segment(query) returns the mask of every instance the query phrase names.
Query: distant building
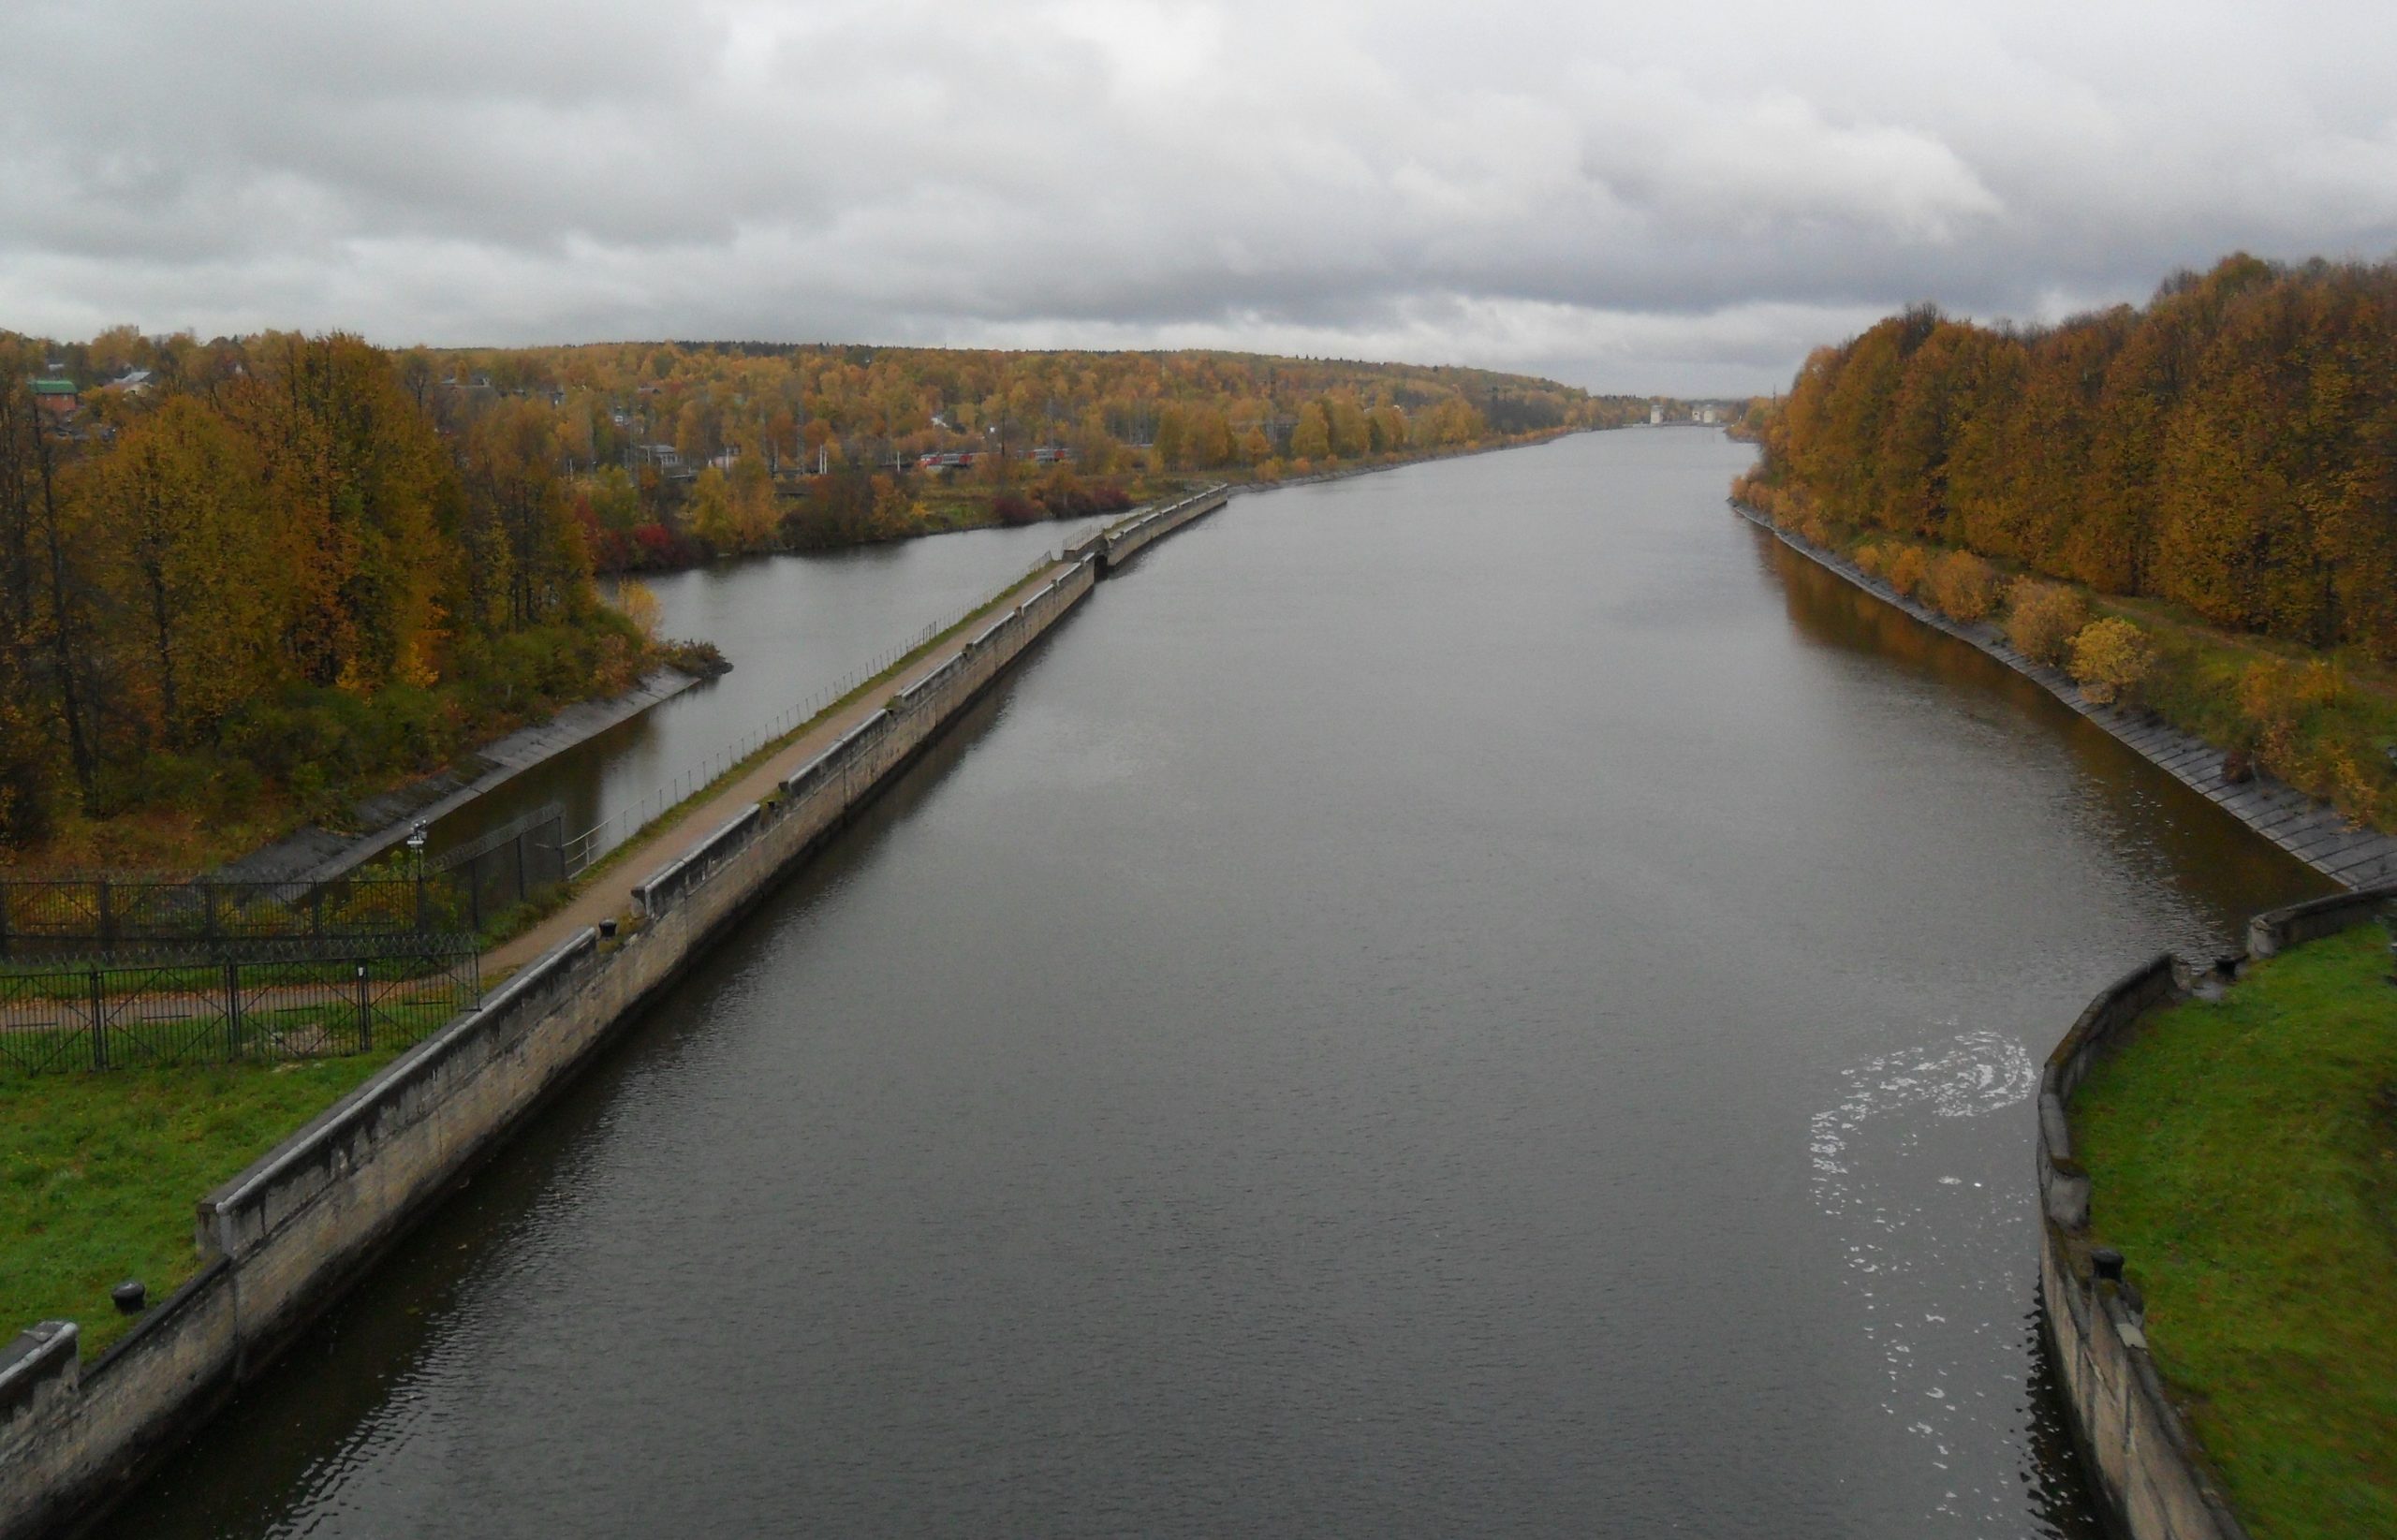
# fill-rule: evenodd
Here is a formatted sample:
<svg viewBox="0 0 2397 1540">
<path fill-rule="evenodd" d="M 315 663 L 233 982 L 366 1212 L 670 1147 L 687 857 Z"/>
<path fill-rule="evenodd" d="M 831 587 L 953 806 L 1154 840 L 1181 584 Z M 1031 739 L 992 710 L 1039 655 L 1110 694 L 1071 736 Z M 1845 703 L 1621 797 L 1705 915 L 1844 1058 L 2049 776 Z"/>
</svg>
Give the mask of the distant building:
<svg viewBox="0 0 2397 1540">
<path fill-rule="evenodd" d="M 100 389 L 108 393 L 137 396 L 146 393 L 153 380 L 153 373 L 148 370 L 129 370 L 117 378 L 104 384 Z"/>
<path fill-rule="evenodd" d="M 635 456 L 637 462 L 656 467 L 665 471 L 678 470 L 682 463 L 682 456 L 672 445 L 653 443 L 635 446 Z"/>
<path fill-rule="evenodd" d="M 36 378 L 30 381 L 30 389 L 38 405 L 55 416 L 64 417 L 74 414 L 80 403 L 79 391 L 70 380 L 60 378 Z"/>
<path fill-rule="evenodd" d="M 1652 403 L 1648 419 L 1651 426 L 1662 425 L 1664 418 L 1664 410 L 1661 403 Z"/>
</svg>

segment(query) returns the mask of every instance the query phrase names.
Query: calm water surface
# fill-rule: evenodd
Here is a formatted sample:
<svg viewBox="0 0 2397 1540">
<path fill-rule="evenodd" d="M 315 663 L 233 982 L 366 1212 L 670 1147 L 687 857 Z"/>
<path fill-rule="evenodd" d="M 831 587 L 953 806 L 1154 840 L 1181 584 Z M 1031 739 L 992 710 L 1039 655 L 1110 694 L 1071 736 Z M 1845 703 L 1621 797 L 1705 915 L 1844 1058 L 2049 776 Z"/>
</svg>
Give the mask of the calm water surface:
<svg viewBox="0 0 2397 1540">
<path fill-rule="evenodd" d="M 117 1519 L 124 1536 L 1471 1533 L 1823 1537 L 2094 1533 L 2046 1404 L 2034 1335 L 2033 1066 L 2096 988 L 2161 946 L 2228 947 L 2241 916 L 2323 884 L 2021 680 L 1850 592 L 1727 512 L 1722 491 L 1746 452 L 1709 433 L 1629 432 L 1238 500 L 1111 580 L 876 810 L 780 895 Z"/>
<path fill-rule="evenodd" d="M 435 852 L 464 842 L 552 799 L 565 805 L 568 834 L 607 826 L 595 856 L 755 744 L 766 726 L 801 705 L 819 707 L 879 669 L 930 630 L 944 627 L 1016 580 L 1100 521 L 1076 520 L 1016 528 L 994 528 L 834 552 L 755 558 L 644 579 L 658 599 L 661 636 L 710 639 L 735 668 L 552 758 L 439 820 L 430 832 Z"/>
</svg>

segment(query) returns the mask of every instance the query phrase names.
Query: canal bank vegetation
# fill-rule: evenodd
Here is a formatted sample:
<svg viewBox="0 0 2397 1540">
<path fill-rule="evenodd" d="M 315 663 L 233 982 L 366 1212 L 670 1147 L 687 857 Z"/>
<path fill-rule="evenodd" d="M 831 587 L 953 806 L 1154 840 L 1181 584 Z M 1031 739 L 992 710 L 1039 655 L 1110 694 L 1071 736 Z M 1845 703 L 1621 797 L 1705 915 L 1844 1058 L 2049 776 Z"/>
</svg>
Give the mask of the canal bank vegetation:
<svg viewBox="0 0 2397 1540">
<path fill-rule="evenodd" d="M 200 1264 L 193 1235 L 194 1205 L 396 1056 L 390 1050 L 288 1063 L 124 1069 L 103 1074 L 36 1074 L 0 1069 L 0 1319 L 7 1331 L 48 1318 L 77 1321 L 87 1361 L 123 1335 L 136 1318 L 118 1313 L 109 1293 L 120 1282 L 140 1280 L 154 1305 L 193 1274 Z"/>
<path fill-rule="evenodd" d="M 2208 272 L 2172 279 L 2143 310 L 2125 307 L 2038 330 L 1983 328 L 1918 307 L 1810 358 L 1787 398 L 1762 416 L 1760 462 L 1734 489 L 1742 501 L 1958 619 L 2000 621 L 2028 655 L 2070 670 L 2093 698 L 2138 705 L 2225 748 L 2229 774 L 2259 768 L 2375 827 L 2397 830 L 2397 527 L 2387 512 L 2397 497 L 2397 267 L 2316 263 L 2291 269 L 2235 256 Z"/>
<path fill-rule="evenodd" d="M 1210 481 L 1275 481 L 1648 419 L 1649 398 L 1602 397 L 1537 378 L 1477 370 L 1193 351 L 1151 353 L 1022 352 L 818 345 L 641 344 L 421 354 L 447 410 L 469 416 L 493 400 L 531 400 L 550 413 L 576 487 L 576 511 L 601 572 L 670 569 L 733 553 L 831 549 L 986 525 L 1116 512 Z"/>
<path fill-rule="evenodd" d="M 153 1304 L 195 1272 L 200 1261 L 192 1239 L 193 1205 L 353 1089 L 402 1051 L 388 1047 L 365 1052 L 275 1063 L 206 1064 L 59 1074 L 0 1069 L 0 1318 L 20 1326 L 45 1319 L 75 1319 L 87 1361 L 122 1336 L 133 1321 L 115 1313 L 108 1291 L 129 1278 L 145 1283 Z M 655 816 L 589 868 L 503 917 L 483 937 L 493 945 L 516 938 L 630 863 L 659 858 L 657 840 L 714 806 L 728 791 L 792 744 L 860 702 L 877 700 L 923 658 L 987 619 L 1049 564 L 1045 560 L 805 722 L 760 744 L 705 785 Z M 487 967 L 482 982 L 495 985 L 511 971 L 504 964 Z"/>
<path fill-rule="evenodd" d="M 2389 983 L 2388 934 L 2367 924 L 2258 962 L 2217 1002 L 2193 1001 L 2156 1015 L 2116 1055 L 2098 1063 L 2074 1095 L 2074 1151 L 2092 1178 L 2092 1237 L 2129 1257 L 2129 1275 L 2145 1299 L 2147 1343 L 2252 1533 L 2285 1540 L 2397 1533 L 2397 987 Z"/>
<path fill-rule="evenodd" d="M 305 821 L 337 819 L 356 797 L 445 765 L 473 746 L 576 700 L 623 692 L 660 656 L 632 621 L 599 601 L 548 417 L 525 403 L 499 403 L 469 421 L 447 422 L 398 358 L 351 337 L 275 335 L 205 345 L 114 333 L 71 349 L 0 333 L 0 863 L 19 873 L 81 866 L 197 866 L 246 850 Z"/>
</svg>

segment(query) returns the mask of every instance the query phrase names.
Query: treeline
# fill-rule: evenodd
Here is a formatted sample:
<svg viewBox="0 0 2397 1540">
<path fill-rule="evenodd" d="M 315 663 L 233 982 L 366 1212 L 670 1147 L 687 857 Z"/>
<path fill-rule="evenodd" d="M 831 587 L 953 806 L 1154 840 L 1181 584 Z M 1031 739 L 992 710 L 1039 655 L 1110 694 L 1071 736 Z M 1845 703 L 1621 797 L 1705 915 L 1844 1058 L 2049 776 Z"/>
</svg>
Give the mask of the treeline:
<svg viewBox="0 0 2397 1540">
<path fill-rule="evenodd" d="M 2397 658 L 2397 266 L 2315 263 L 2288 268 L 2241 256 L 2166 283 L 2145 309 L 2124 307 L 2040 330 L 1978 327 L 1914 308 L 1807 360 L 1788 395 L 1757 424 L 1763 453 L 1735 494 L 1814 540 L 1845 548 L 1868 573 L 1959 619 L 1998 623 L 2026 656 L 2067 669 L 2093 699 L 2139 704 L 2225 747 L 2227 777 L 2263 768 L 2364 821 L 2397 829 L 2397 697 L 2384 672 Z"/>
<path fill-rule="evenodd" d="M 985 522 L 1117 508 L 1187 476 L 1269 479 L 1645 418 L 1646 399 L 1598 397 L 1548 381 L 1484 371 L 1213 353 L 1037 353 L 817 345 L 651 344 L 406 354 L 401 365 L 444 416 L 466 420 L 495 400 L 530 400 L 551 413 L 564 462 L 577 481 L 577 510 L 601 571 L 675 566 L 733 551 L 820 549 Z M 972 456 L 972 465 L 923 472 L 917 462 L 925 455 Z"/>
<path fill-rule="evenodd" d="M 0 332 L 0 849 L 19 851 L 120 814 L 166 810 L 192 822 L 251 815 L 264 798 L 305 814 L 327 811 L 348 784 L 443 763 L 471 742 L 561 701 L 625 686 L 638 672 L 648 644 L 597 598 L 551 412 L 535 402 L 495 401 L 467 421 L 446 421 L 398 359 L 352 337 L 269 335 L 243 342 L 148 341 L 124 331 L 69 348 Z M 141 853 L 140 842 L 95 846 L 105 857 Z"/>
<path fill-rule="evenodd" d="M 1757 494 L 1829 526 L 1878 530 L 1961 546 L 2112 594 L 2148 596 L 2184 607 L 2212 623 L 2328 649 L 2349 644 L 2378 661 L 2397 661 L 2397 268 L 2317 262 L 2291 269 L 2242 256 L 2167 283 L 2144 310 L 2123 307 L 2037 331 L 1979 327 L 1915 308 L 1808 360 L 1766 433 Z"/>
<path fill-rule="evenodd" d="M 719 554 L 842 546 L 974 524 L 1121 510 L 1189 477 L 1277 477 L 1635 419 L 1649 403 L 1484 371 L 1200 353 L 1046 353 L 654 343 L 503 350 L 383 350 L 350 336 L 148 337 L 124 327 L 78 344 L 0 333 L 0 858 L 41 845 L 40 858 L 191 859 L 195 828 L 215 855 L 279 819 L 336 814 L 363 785 L 446 762 L 468 746 L 565 700 L 625 687 L 651 652 L 638 629 L 595 598 L 592 573 L 685 566 Z M 161 836 L 154 853 L 140 842 L 147 815 Z"/>
</svg>

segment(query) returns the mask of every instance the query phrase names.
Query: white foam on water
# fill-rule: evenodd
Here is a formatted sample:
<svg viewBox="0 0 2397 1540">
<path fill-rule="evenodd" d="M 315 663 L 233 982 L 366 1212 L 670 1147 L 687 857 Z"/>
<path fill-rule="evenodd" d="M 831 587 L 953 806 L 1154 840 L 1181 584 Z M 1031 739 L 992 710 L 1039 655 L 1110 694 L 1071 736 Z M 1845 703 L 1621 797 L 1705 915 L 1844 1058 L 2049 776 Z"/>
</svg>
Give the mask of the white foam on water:
<svg viewBox="0 0 2397 1540">
<path fill-rule="evenodd" d="M 1994 1031 L 1963 1031 L 1846 1070 L 1840 1100 L 1812 1119 L 1808 1135 L 1814 1192 L 1824 1212 L 1846 1231 L 1845 1261 L 1866 1317 L 1865 1334 L 1882 1355 L 1885 1411 L 1923 1445 L 1928 1468 L 1952 1480 L 1951 1451 L 2005 1441 L 2004 1409 L 1988 1404 L 1988 1395 L 1942 1383 L 1993 1351 L 1992 1334 L 2019 1330 L 2017 1301 L 1990 1297 L 1983 1269 L 1956 1263 L 1992 1242 L 1991 1227 L 2018 1227 L 1981 1182 L 1935 1172 L 1956 1169 L 1946 1156 L 1928 1172 L 1912 1163 L 1928 1158 L 1919 1147 L 1948 1121 L 1978 1118 L 2023 1101 L 2036 1093 L 2038 1069 L 2022 1045 Z M 2002 1472 L 1992 1463 L 1990 1483 L 1936 1488 L 1935 1512 L 1963 1524 L 1983 1526 L 2019 1512 L 2019 1495 L 1995 1484 Z"/>
</svg>

